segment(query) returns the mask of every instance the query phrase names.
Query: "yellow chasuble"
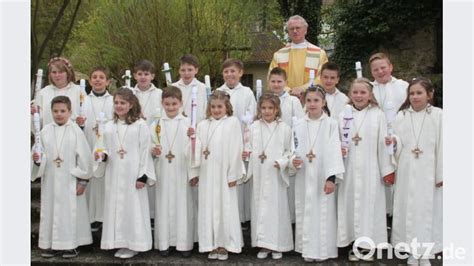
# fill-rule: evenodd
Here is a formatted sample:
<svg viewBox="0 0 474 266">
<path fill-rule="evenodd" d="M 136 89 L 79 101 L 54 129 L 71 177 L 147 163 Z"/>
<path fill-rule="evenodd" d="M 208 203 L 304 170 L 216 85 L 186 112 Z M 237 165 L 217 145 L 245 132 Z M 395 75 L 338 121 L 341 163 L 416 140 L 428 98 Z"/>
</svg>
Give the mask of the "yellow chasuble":
<svg viewBox="0 0 474 266">
<path fill-rule="evenodd" d="M 326 53 L 324 50 L 306 41 L 307 45 L 307 48 L 297 49 L 292 49 L 290 44 L 288 44 L 283 48 L 274 53 L 273 59 L 270 65 L 269 72 L 275 67 L 283 68 L 287 73 L 288 78 L 287 85 L 290 89 L 297 87 L 302 87 L 306 88 L 309 87 L 309 69 L 315 69 L 315 84 L 320 84 L 320 72 L 322 65 L 328 61 Z"/>
</svg>

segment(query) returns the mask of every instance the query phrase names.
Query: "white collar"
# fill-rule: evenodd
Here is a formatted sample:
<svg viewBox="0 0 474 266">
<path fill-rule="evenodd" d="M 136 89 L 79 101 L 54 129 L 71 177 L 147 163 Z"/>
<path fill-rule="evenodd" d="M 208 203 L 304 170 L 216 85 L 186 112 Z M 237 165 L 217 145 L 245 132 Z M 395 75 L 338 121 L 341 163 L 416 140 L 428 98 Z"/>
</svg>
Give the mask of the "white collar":
<svg viewBox="0 0 474 266">
<path fill-rule="evenodd" d="M 283 93 L 278 97 L 281 99 L 286 98 L 290 96 L 288 92 L 287 91 L 283 91 Z"/>
<path fill-rule="evenodd" d="M 234 91 L 242 87 L 242 85 L 240 82 L 232 89 L 231 90 L 228 86 L 226 82 L 223 87 L 225 87 L 223 88 L 230 91 Z"/>
<path fill-rule="evenodd" d="M 197 81 L 196 77 L 195 79 L 194 77 L 193 79 L 189 84 L 185 84 L 183 80 L 181 79 L 177 82 L 179 85 L 187 87 L 189 86 L 196 85 Z"/>
<path fill-rule="evenodd" d="M 213 121 L 221 121 L 229 117 L 226 115 L 225 114 L 222 118 L 218 119 L 218 120 L 214 118 L 212 116 L 208 119 L 212 122 Z"/>
<path fill-rule="evenodd" d="M 137 86 L 139 85 L 134 85 L 136 86 L 132 89 L 137 93 L 145 93 L 150 92 L 156 88 L 152 82 L 150 86 L 148 89 L 144 91 L 140 90 L 141 89 Z"/>
<path fill-rule="evenodd" d="M 68 89 L 73 85 L 75 84 L 73 82 L 69 82 L 64 88 L 61 88 L 61 89 L 56 86 L 57 85 L 51 84 L 55 90 L 66 90 Z"/>
<path fill-rule="evenodd" d="M 408 111 L 414 113 L 420 113 L 426 110 L 427 113 L 431 113 L 432 106 L 429 102 L 423 109 L 419 111 L 415 111 L 411 105 L 409 106 Z"/>
<path fill-rule="evenodd" d="M 336 86 L 334 93 L 331 94 L 326 92 L 326 96 L 336 96 L 339 92 L 340 94 L 340 92 Z"/>
<path fill-rule="evenodd" d="M 391 76 L 391 78 L 387 83 L 383 84 L 378 82 L 379 81 L 374 80 L 373 85 L 379 86 L 380 85 L 384 85 L 384 86 L 390 83 L 394 83 L 397 79 L 395 77 Z"/>
<path fill-rule="evenodd" d="M 320 121 L 328 117 L 328 115 L 323 111 L 322 110 L 322 115 L 317 119 L 313 119 L 309 118 L 309 114 L 307 112 L 304 117 L 306 119 L 304 120 L 311 121 Z"/>
<path fill-rule="evenodd" d="M 167 116 L 166 112 L 163 112 L 163 116 L 162 119 L 165 120 L 179 120 L 184 119 L 184 115 L 183 117 L 182 113 L 178 113 L 174 118 L 171 118 Z"/>
<path fill-rule="evenodd" d="M 53 126 L 59 127 L 68 126 L 72 124 L 73 123 L 70 118 L 69 120 L 68 118 L 68 120 L 65 124 L 61 125 L 57 124 L 54 120 L 53 123 L 52 122 Z"/>
<path fill-rule="evenodd" d="M 307 41 L 305 39 L 302 43 L 296 44 L 292 42 L 291 43 L 290 45 L 291 49 L 304 49 L 308 47 Z"/>
</svg>

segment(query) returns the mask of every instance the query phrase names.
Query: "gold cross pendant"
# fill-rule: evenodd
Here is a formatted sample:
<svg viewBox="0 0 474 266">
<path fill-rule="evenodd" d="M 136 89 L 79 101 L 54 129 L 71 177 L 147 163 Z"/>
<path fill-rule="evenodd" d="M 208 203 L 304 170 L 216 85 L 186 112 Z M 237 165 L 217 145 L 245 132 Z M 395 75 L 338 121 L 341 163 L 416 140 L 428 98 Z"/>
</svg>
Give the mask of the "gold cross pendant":
<svg viewBox="0 0 474 266">
<path fill-rule="evenodd" d="M 415 158 L 419 158 L 419 154 L 423 153 L 423 151 L 417 147 L 410 152 L 414 153 L 415 157 Z"/>
<path fill-rule="evenodd" d="M 175 156 L 171 151 L 171 149 L 165 157 L 168 159 L 169 164 L 170 162 L 171 164 L 172 160 L 176 157 Z"/>
<path fill-rule="evenodd" d="M 363 140 L 362 139 L 359 135 L 358 133 L 351 139 L 354 141 L 356 146 L 358 146 L 359 141 Z"/>
<path fill-rule="evenodd" d="M 61 164 L 63 161 L 59 156 L 59 154 L 56 159 L 53 160 L 53 162 L 55 162 L 57 167 L 59 168 L 61 165 Z"/>
<path fill-rule="evenodd" d="M 208 149 L 208 147 L 206 147 L 206 148 L 203 152 L 203 153 L 205 156 L 206 161 L 208 157 L 210 153 L 210 151 Z"/>
<path fill-rule="evenodd" d="M 262 164 L 264 163 L 265 159 L 267 159 L 267 155 L 266 157 L 264 150 L 259 156 L 260 159 Z"/>
<path fill-rule="evenodd" d="M 120 155 L 120 159 L 123 159 L 125 154 L 127 153 L 122 147 L 121 149 L 116 152 Z"/>
<path fill-rule="evenodd" d="M 310 163 L 311 163 L 314 158 L 316 157 L 312 150 L 311 149 L 310 153 L 306 154 L 306 156 L 308 159 Z"/>
</svg>

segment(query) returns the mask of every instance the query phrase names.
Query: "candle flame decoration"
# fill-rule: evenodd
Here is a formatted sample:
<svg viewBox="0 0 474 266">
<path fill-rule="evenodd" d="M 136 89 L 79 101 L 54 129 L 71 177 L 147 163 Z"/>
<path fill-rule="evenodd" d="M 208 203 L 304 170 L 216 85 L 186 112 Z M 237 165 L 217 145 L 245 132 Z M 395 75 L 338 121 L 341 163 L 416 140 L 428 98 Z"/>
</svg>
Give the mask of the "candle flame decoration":
<svg viewBox="0 0 474 266">
<path fill-rule="evenodd" d="M 153 140 L 157 146 L 161 144 L 161 136 L 160 138 L 161 130 L 160 120 L 161 116 L 161 108 L 157 108 L 156 113 L 154 117 L 155 118 L 153 122 L 154 124 L 154 129 L 157 137 L 153 136 Z"/>
</svg>

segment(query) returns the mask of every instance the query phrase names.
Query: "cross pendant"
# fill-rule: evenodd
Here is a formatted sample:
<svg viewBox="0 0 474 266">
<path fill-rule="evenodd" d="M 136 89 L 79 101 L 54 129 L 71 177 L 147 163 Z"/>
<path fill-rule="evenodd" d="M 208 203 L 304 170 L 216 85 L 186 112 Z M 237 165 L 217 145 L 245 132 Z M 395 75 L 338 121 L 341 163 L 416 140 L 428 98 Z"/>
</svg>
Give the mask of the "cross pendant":
<svg viewBox="0 0 474 266">
<path fill-rule="evenodd" d="M 414 153 L 415 157 L 415 158 L 419 158 L 419 154 L 422 153 L 423 153 L 423 151 L 417 147 L 410 152 Z"/>
<path fill-rule="evenodd" d="M 96 137 L 100 137 L 99 136 L 98 124 L 94 124 L 96 125 L 91 129 L 95 132 L 96 136 Z"/>
<path fill-rule="evenodd" d="M 355 143 L 356 146 L 358 146 L 359 141 L 363 140 L 362 139 L 361 136 L 360 138 L 358 132 L 352 139 Z"/>
<path fill-rule="evenodd" d="M 312 150 L 307 154 L 306 153 L 306 157 L 307 157 L 309 162 L 311 163 L 314 158 L 316 157 Z"/>
<path fill-rule="evenodd" d="M 59 154 L 56 159 L 53 160 L 53 162 L 55 162 L 57 167 L 59 168 L 61 165 L 61 164 L 63 161 L 59 156 Z"/>
<path fill-rule="evenodd" d="M 173 158 L 174 160 L 175 156 L 171 151 L 171 149 L 165 157 L 167 158 L 169 163 L 173 162 L 172 161 Z"/>
<path fill-rule="evenodd" d="M 205 156 L 206 161 L 208 157 L 210 153 L 210 152 L 207 147 L 206 148 L 203 152 L 203 153 Z"/>
<path fill-rule="evenodd" d="M 127 153 L 122 147 L 121 149 L 116 152 L 120 155 L 120 159 L 123 159 L 125 154 Z"/>
<path fill-rule="evenodd" d="M 262 165 L 267 157 L 265 153 L 266 152 L 262 152 L 259 156 L 259 157 L 260 158 Z"/>
</svg>

